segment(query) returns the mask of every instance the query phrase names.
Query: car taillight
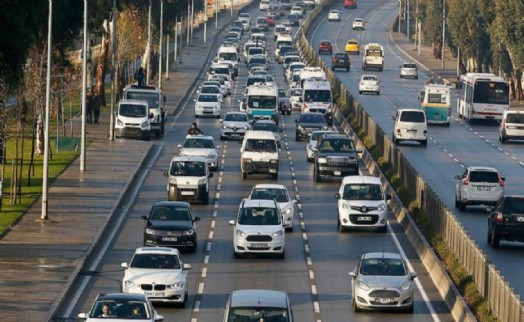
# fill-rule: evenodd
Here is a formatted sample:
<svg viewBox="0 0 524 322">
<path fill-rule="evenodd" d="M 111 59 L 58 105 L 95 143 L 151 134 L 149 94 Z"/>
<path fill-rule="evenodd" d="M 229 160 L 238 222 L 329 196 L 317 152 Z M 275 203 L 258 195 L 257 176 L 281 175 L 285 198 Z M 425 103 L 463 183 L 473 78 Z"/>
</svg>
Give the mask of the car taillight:
<svg viewBox="0 0 524 322">
<path fill-rule="evenodd" d="M 328 107 L 328 111 L 330 111 L 331 113 L 332 105 L 333 104 L 329 104 Z"/>
<path fill-rule="evenodd" d="M 499 185 L 502 187 L 504 187 L 504 180 L 502 180 L 502 179 L 499 174 L 498 177 Z"/>
<path fill-rule="evenodd" d="M 502 223 L 504 221 L 503 214 L 501 212 L 497 212 L 497 217 L 496 215 L 495 221 L 498 223 Z"/>
<path fill-rule="evenodd" d="M 469 184 L 470 177 L 469 176 L 469 175 L 464 179 L 463 184 L 464 186 Z"/>
<path fill-rule="evenodd" d="M 501 126 L 502 126 L 503 129 L 506 129 L 506 119 L 504 119 Z"/>
<path fill-rule="evenodd" d="M 303 109 L 305 113 L 306 112 L 308 111 L 308 106 L 305 102 L 303 105 Z"/>
</svg>

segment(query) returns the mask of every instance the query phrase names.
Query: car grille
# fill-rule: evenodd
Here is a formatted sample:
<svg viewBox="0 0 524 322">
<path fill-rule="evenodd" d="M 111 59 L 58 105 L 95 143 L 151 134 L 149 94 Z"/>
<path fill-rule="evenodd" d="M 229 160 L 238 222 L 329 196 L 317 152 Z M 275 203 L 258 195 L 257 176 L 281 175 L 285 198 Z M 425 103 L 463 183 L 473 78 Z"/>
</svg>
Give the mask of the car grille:
<svg viewBox="0 0 524 322">
<path fill-rule="evenodd" d="M 375 290 L 369 293 L 369 297 L 378 298 L 396 298 L 400 297 L 400 295 L 397 291 L 391 290 Z"/>
<path fill-rule="evenodd" d="M 378 207 L 359 206 L 358 206 L 351 206 L 351 209 L 357 211 L 361 212 L 362 213 L 366 213 L 371 211 L 375 211 L 378 210 Z"/>
<path fill-rule="evenodd" d="M 350 159 L 346 157 L 327 157 L 327 165 L 330 166 L 337 167 L 341 167 L 348 166 L 354 164 L 354 162 L 350 162 Z"/>
<path fill-rule="evenodd" d="M 183 231 L 178 231 L 160 230 L 155 230 L 155 235 L 158 236 L 164 237 L 165 236 L 172 236 L 174 237 L 183 236 Z"/>
<path fill-rule="evenodd" d="M 250 235 L 246 237 L 246 240 L 250 242 L 268 242 L 272 241 L 272 237 L 268 235 Z"/>
<path fill-rule="evenodd" d="M 322 108 L 309 108 L 309 112 L 322 113 L 323 115 L 326 111 L 326 109 Z"/>
<path fill-rule="evenodd" d="M 164 284 L 141 284 L 141 289 L 145 291 L 163 291 L 166 289 L 166 285 Z"/>
</svg>

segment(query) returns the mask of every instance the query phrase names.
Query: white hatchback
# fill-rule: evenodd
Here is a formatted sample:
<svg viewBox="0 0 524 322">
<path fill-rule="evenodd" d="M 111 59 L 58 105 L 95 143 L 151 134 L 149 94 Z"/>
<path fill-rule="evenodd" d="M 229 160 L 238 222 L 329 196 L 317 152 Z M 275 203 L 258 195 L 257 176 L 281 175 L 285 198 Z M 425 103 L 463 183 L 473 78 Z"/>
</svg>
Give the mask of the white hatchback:
<svg viewBox="0 0 524 322">
<path fill-rule="evenodd" d="M 331 10 L 328 15 L 328 21 L 335 21 L 339 22 L 341 20 L 340 15 L 340 11 L 338 10 Z"/>
<path fill-rule="evenodd" d="M 355 30 L 363 30 L 365 29 L 364 22 L 362 18 L 355 18 L 353 21 L 352 25 L 352 29 Z"/>
<path fill-rule="evenodd" d="M 365 92 L 372 92 L 378 94 L 376 95 L 380 95 L 380 81 L 377 75 L 362 75 L 359 82 L 359 94 L 363 94 Z"/>
<path fill-rule="evenodd" d="M 230 225 L 234 226 L 233 237 L 233 244 L 235 257 L 239 257 L 241 254 L 252 253 L 276 254 L 279 258 L 285 258 L 285 235 L 279 206 L 275 200 L 252 200 L 244 199 L 241 203 L 238 212 L 236 220 L 229 221 Z"/>
<path fill-rule="evenodd" d="M 489 167 L 467 167 L 461 175 L 456 175 L 454 180 L 457 180 L 455 191 L 455 207 L 459 208 L 462 211 L 466 210 L 466 205 L 494 205 L 497 201 L 504 193 L 505 190 L 504 185 L 505 178 L 501 177 L 497 169 Z"/>
</svg>

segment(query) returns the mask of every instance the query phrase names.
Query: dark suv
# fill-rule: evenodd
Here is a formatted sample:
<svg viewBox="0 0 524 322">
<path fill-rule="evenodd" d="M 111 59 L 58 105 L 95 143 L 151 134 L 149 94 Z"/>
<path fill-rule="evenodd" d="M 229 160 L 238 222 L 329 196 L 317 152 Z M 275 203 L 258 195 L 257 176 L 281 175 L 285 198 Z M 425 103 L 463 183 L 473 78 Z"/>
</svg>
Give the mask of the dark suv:
<svg viewBox="0 0 524 322">
<path fill-rule="evenodd" d="M 350 62 L 349 55 L 346 53 L 336 53 L 332 59 L 332 63 L 331 70 L 333 70 L 333 71 L 337 68 L 342 68 L 349 72 L 350 70 Z"/>
<path fill-rule="evenodd" d="M 321 175 L 333 176 L 342 177 L 349 175 L 358 175 L 359 173 L 357 154 L 362 152 L 362 150 L 357 150 L 351 137 L 345 134 L 324 134 L 317 140 L 317 144 L 314 151 L 315 156 L 314 173 L 315 182 L 321 182 Z"/>
<path fill-rule="evenodd" d="M 501 197 L 493 207 L 488 208 L 489 213 L 488 220 L 488 225 L 487 242 L 494 248 L 498 248 L 501 240 L 524 242 L 524 196 L 506 195 Z"/>
<path fill-rule="evenodd" d="M 295 120 L 296 126 L 296 133 L 295 137 L 296 141 L 300 141 L 302 138 L 307 139 L 311 136 L 312 132 L 319 130 L 325 130 L 329 129 L 324 116 L 322 113 L 314 112 L 306 112 L 301 114 L 299 118 Z"/>
</svg>

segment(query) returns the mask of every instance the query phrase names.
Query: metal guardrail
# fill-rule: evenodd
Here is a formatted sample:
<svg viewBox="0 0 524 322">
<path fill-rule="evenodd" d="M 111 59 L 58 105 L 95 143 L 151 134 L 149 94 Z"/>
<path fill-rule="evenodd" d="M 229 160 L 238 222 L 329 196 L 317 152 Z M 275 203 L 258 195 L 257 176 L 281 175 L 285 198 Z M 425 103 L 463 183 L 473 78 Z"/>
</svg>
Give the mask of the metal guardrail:
<svg viewBox="0 0 524 322">
<path fill-rule="evenodd" d="M 298 43 L 297 48 L 303 60 L 309 64 L 323 68 L 332 86 L 333 96 L 340 99 L 342 103 L 336 114 L 346 133 L 352 134 L 356 140 L 361 141 L 352 130 L 345 116 L 347 115 L 363 128 L 372 141 L 379 149 L 383 157 L 392 164 L 394 170 L 398 173 L 403 185 L 410 191 L 415 192 L 415 198 L 419 205 L 420 209 L 424 210 L 430 219 L 431 227 L 446 243 L 471 276 L 477 287 L 488 303 L 493 312 L 500 321 L 515 322 L 524 322 L 524 308 L 523 304 L 508 283 L 475 242 L 468 234 L 454 214 L 448 209 L 442 200 L 393 143 L 391 139 L 354 98 L 325 63 L 320 58 L 314 49 L 310 45 L 305 34 L 316 16 L 332 4 L 331 0 L 326 0 L 316 8 L 304 22 L 297 36 Z M 418 230 L 408 212 L 398 199 L 394 198 L 390 205 L 399 222 L 403 225 L 407 234 L 424 264 L 428 270 L 440 293 L 448 305 L 454 318 L 458 321 L 475 321 L 473 315 L 469 310 L 433 251 L 422 235 L 414 236 L 410 233 Z M 386 184 L 391 189 L 387 180 L 373 160 L 370 154 L 366 152 L 363 158 L 373 174 L 381 177 Z"/>
</svg>

